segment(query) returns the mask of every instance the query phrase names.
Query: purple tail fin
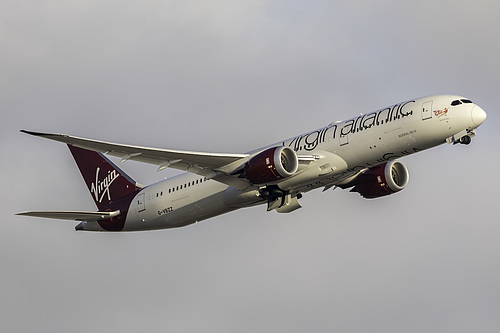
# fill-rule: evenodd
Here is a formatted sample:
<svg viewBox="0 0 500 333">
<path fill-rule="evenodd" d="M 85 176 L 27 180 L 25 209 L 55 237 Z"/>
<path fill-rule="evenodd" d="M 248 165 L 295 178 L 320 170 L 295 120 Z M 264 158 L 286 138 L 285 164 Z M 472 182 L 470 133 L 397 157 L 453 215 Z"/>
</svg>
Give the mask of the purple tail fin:
<svg viewBox="0 0 500 333">
<path fill-rule="evenodd" d="M 68 145 L 89 190 L 99 210 L 103 210 L 111 203 L 119 199 L 140 189 L 135 181 L 126 174 L 102 154 L 97 152 L 84 149 Z"/>
</svg>

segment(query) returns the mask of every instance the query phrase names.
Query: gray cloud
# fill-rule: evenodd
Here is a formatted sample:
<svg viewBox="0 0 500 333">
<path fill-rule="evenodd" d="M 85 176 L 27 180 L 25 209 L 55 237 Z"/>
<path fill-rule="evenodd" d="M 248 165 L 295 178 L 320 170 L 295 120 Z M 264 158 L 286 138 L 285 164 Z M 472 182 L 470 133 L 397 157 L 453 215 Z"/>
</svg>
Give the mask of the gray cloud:
<svg viewBox="0 0 500 333">
<path fill-rule="evenodd" d="M 498 163 L 496 97 L 499 50 L 496 40 L 498 6 L 488 1 L 437 1 L 412 4 L 388 0 L 376 2 L 297 2 L 272 1 L 232 2 L 145 1 L 129 4 L 118 1 L 74 3 L 43 1 L 28 5 L 14 1 L 0 5 L 1 102 L 0 145 L 4 178 L 0 200 L 5 216 L 0 226 L 1 312 L 0 330 L 5 331 L 192 331 L 373 331 L 378 332 L 469 331 L 496 332 L 500 323 L 496 311 L 499 306 L 498 221 L 495 211 L 499 182 L 495 176 Z M 470 146 L 443 146 L 403 159 L 410 170 L 410 184 L 404 191 L 385 199 L 365 200 L 347 191 L 311 192 L 301 200 L 304 208 L 289 215 L 267 213 L 260 207 L 241 210 L 182 229 L 128 234 L 76 233 L 71 222 L 44 221 L 13 216 L 16 212 L 29 209 L 93 209 L 92 202 L 65 146 L 20 134 L 19 129 L 63 132 L 99 139 L 161 147 L 229 152 L 242 152 L 405 99 L 438 93 L 459 93 L 471 98 L 485 109 L 489 117 Z M 122 167 L 141 183 L 154 182 L 176 173 L 128 161 Z"/>
</svg>

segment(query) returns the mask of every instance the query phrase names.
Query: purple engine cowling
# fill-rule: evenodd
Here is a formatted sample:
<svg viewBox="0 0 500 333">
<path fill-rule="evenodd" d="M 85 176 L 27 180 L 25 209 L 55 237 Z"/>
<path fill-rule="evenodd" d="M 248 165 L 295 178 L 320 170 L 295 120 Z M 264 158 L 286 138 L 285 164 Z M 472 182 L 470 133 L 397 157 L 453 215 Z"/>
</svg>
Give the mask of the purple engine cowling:
<svg viewBox="0 0 500 333">
<path fill-rule="evenodd" d="M 392 161 L 369 168 L 356 178 L 355 185 L 350 192 L 357 192 L 362 196 L 369 199 L 381 197 L 395 193 L 405 188 L 409 180 L 409 174 L 405 165 L 398 161 Z"/>
<path fill-rule="evenodd" d="M 294 150 L 288 147 L 272 147 L 256 155 L 248 161 L 244 168 L 244 174 L 249 181 L 254 184 L 267 184 L 293 175 L 298 170 L 298 158 Z"/>
</svg>

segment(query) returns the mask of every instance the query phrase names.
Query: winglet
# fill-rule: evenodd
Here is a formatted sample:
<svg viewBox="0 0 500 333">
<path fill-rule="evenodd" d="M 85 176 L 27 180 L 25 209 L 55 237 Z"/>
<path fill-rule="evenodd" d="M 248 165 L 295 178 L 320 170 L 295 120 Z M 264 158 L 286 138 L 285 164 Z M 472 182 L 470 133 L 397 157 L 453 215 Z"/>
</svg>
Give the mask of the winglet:
<svg viewBox="0 0 500 333">
<path fill-rule="evenodd" d="M 37 136 L 47 138 L 56 137 L 61 136 L 59 137 L 63 137 L 66 135 L 60 134 L 55 134 L 47 133 L 37 132 L 25 130 L 20 130 L 20 132 L 35 136 Z"/>
</svg>

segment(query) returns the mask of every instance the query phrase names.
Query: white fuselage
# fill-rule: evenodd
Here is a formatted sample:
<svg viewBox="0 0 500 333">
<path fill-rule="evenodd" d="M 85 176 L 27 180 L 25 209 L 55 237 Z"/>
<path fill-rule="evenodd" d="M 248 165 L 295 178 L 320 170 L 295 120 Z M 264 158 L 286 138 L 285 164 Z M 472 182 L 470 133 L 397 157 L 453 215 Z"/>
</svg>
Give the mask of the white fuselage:
<svg viewBox="0 0 500 333">
<path fill-rule="evenodd" d="M 470 103 L 451 106 L 453 100 L 464 99 L 459 96 L 441 95 L 412 100 L 341 122 L 336 122 L 322 128 L 255 150 L 251 154 L 257 153 L 269 147 L 282 146 L 290 147 L 300 156 L 310 156 L 310 161 L 299 169 L 296 174 L 279 182 L 280 189 L 299 193 L 303 193 L 321 187 L 336 185 L 344 183 L 364 169 L 445 143 L 447 139 L 464 130 L 472 130 L 481 124 L 474 123 L 474 112 L 481 110 L 477 105 Z M 128 211 L 124 231 L 161 229 L 181 226 L 193 223 L 240 208 L 267 203 L 259 195 L 258 188 L 253 187 L 245 191 L 190 173 L 185 173 L 145 187 L 137 194 Z M 97 222 L 85 222 L 85 230 L 102 230 Z"/>
</svg>

